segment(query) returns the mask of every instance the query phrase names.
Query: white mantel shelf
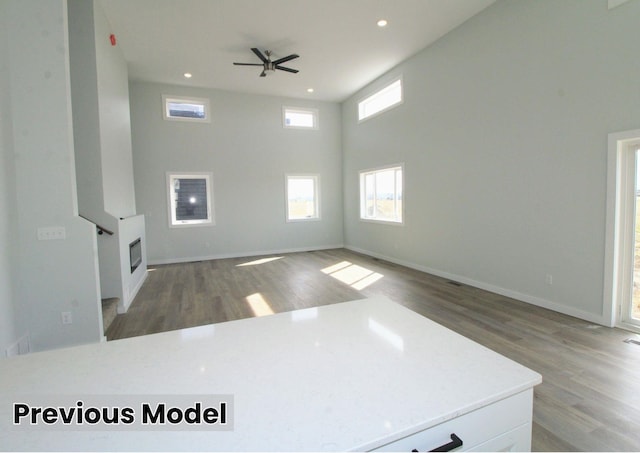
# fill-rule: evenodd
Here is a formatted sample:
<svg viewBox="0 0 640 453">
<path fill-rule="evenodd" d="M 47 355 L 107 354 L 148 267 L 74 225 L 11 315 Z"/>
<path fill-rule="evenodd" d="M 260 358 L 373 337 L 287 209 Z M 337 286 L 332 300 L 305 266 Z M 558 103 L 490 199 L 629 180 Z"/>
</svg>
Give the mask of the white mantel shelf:
<svg viewBox="0 0 640 453">
<path fill-rule="evenodd" d="M 0 449 L 12 450 L 155 451 L 325 451 L 372 450 L 521 394 L 530 401 L 533 387 L 542 381 L 540 375 L 383 297 L 350 302 L 121 340 L 39 353 L 0 360 Z M 5 414 L 18 395 L 138 395 L 230 394 L 234 395 L 234 431 L 94 431 L 16 431 Z"/>
</svg>

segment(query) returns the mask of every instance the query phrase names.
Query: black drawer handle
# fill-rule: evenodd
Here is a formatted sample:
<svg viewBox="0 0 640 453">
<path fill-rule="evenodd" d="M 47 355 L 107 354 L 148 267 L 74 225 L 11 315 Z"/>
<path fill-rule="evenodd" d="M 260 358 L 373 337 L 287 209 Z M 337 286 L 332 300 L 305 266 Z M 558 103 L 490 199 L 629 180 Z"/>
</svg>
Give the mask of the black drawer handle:
<svg viewBox="0 0 640 453">
<path fill-rule="evenodd" d="M 453 432 L 450 436 L 451 442 L 446 444 L 429 451 L 432 452 L 448 452 L 453 450 L 463 445 L 463 441 Z M 415 448 L 412 452 L 413 453 L 419 452 Z"/>
</svg>

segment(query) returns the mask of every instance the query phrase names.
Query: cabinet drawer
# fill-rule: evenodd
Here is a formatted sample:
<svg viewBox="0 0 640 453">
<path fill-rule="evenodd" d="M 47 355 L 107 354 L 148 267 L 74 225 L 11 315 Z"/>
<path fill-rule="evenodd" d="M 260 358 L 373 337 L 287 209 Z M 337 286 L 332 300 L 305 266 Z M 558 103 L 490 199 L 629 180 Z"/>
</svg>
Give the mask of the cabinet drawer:
<svg viewBox="0 0 640 453">
<path fill-rule="evenodd" d="M 527 423 L 515 429 L 490 440 L 481 444 L 475 446 L 470 450 L 485 452 L 516 452 L 529 451 L 531 447 L 532 423 Z"/>
<path fill-rule="evenodd" d="M 372 451 L 411 451 L 415 449 L 422 451 L 428 451 L 451 442 L 450 434 L 454 433 L 462 440 L 463 444 L 457 451 L 467 451 L 486 446 L 491 450 L 493 445 L 489 441 L 495 441 L 495 445 L 499 449 L 500 437 L 513 431 L 518 436 L 516 449 L 523 451 L 530 450 L 533 391 L 533 389 L 530 389 L 458 417 L 376 448 Z M 510 441 L 506 438 L 502 440 L 507 448 Z"/>
</svg>

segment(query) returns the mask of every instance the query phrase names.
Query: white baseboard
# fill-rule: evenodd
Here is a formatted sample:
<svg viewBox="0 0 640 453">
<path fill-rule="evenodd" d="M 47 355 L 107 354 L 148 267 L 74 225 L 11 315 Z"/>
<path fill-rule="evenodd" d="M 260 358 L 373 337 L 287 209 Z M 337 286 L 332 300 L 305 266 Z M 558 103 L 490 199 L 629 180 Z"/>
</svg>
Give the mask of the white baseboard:
<svg viewBox="0 0 640 453">
<path fill-rule="evenodd" d="M 608 0 L 608 9 L 610 10 L 615 8 L 627 2 L 629 0 Z"/>
<path fill-rule="evenodd" d="M 414 263 L 351 246 L 345 246 L 346 249 L 369 256 L 384 260 L 413 269 L 453 281 L 484 290 L 520 301 L 578 318 L 586 321 L 605 326 L 609 326 L 604 316 L 559 304 L 551 301 L 494 285 L 478 281 L 462 276 L 419 265 Z"/>
<path fill-rule="evenodd" d="M 220 259 L 235 258 L 259 256 L 279 254 L 305 252 L 320 250 L 324 250 L 344 248 L 344 244 L 336 244 L 332 245 L 327 245 L 311 247 L 295 248 L 257 251 L 251 251 L 235 253 L 222 254 L 176 258 L 155 260 L 150 258 L 148 261 L 148 265 L 157 265 L 182 263 Z"/>
<path fill-rule="evenodd" d="M 143 285 L 148 276 L 148 270 L 145 269 L 145 271 L 142 277 L 131 292 L 129 294 L 127 300 L 122 303 L 119 303 L 117 309 L 118 314 L 126 313 L 129 307 L 135 298 L 137 294 Z"/>
</svg>

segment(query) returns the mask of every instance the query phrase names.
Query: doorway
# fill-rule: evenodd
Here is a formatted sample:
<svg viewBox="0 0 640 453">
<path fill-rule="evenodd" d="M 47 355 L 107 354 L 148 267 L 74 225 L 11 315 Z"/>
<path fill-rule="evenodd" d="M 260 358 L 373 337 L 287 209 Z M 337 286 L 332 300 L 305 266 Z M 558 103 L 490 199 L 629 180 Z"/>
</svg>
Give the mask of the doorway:
<svg viewBox="0 0 640 453">
<path fill-rule="evenodd" d="M 640 144 L 636 143 L 632 143 L 626 148 L 629 155 L 631 170 L 633 179 L 633 183 L 631 189 L 633 193 L 628 195 L 631 200 L 629 217 L 633 224 L 633 248 L 632 285 L 630 297 L 623 298 L 620 311 L 620 321 L 624 324 L 630 324 L 636 327 L 640 327 Z"/>
<path fill-rule="evenodd" d="M 610 307 L 611 325 L 616 325 L 640 333 L 640 130 L 609 134 L 609 155 L 607 201 L 607 232 L 605 290 L 605 307 Z"/>
</svg>

